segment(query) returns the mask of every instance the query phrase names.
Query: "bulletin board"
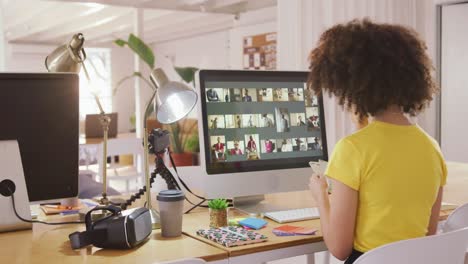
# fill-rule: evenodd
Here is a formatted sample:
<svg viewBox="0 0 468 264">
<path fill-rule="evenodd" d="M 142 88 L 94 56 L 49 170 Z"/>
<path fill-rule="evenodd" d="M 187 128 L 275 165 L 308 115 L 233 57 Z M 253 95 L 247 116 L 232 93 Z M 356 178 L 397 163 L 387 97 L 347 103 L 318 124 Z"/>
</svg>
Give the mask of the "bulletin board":
<svg viewBox="0 0 468 264">
<path fill-rule="evenodd" d="M 243 61 L 244 69 L 255 70 L 276 70 L 276 65 L 277 33 L 275 32 L 266 33 L 257 35 L 244 37 L 243 44 Z"/>
</svg>

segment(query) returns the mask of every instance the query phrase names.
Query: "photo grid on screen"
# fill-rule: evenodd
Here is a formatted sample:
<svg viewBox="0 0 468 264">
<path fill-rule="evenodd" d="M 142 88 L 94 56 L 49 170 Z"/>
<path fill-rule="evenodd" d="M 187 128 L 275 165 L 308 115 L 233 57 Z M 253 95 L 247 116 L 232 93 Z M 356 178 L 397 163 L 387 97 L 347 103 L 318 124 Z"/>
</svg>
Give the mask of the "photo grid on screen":
<svg viewBox="0 0 468 264">
<path fill-rule="evenodd" d="M 255 82 L 207 82 L 205 91 L 206 97 L 206 107 L 211 162 L 241 162 L 246 161 L 283 159 L 299 157 L 322 156 L 322 148 L 319 105 L 317 97 L 304 83 L 292 82 L 269 83 Z"/>
</svg>

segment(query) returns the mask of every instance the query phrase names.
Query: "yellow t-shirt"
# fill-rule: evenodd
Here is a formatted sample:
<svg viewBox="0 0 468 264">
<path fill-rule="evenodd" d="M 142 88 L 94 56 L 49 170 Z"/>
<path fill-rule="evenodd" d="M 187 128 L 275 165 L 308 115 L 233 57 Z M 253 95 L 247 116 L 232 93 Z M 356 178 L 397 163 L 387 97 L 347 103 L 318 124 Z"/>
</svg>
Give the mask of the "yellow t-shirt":
<svg viewBox="0 0 468 264">
<path fill-rule="evenodd" d="M 437 143 L 418 126 L 400 126 L 382 122 L 374 121 L 365 128 L 339 141 L 335 147 L 327 168 L 326 175 L 358 191 L 359 195 L 354 241 L 354 248 L 359 251 L 365 252 L 382 245 L 401 240 L 425 236 L 429 223 L 432 207 L 436 199 L 439 187 L 445 185 L 447 173 L 445 162 Z"/>
</svg>

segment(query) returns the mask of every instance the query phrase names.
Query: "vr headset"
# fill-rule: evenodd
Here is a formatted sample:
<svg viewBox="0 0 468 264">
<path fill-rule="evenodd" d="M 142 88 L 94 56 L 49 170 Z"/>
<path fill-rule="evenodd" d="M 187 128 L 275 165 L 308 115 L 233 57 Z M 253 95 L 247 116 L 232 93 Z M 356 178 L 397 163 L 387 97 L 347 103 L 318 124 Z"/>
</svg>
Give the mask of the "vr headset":
<svg viewBox="0 0 468 264">
<path fill-rule="evenodd" d="M 69 237 L 72 249 L 77 249 L 91 245 L 102 248 L 119 249 L 125 249 L 132 248 L 144 242 L 152 232 L 152 228 L 150 212 L 147 208 L 141 208 L 126 210 L 123 215 L 121 209 L 112 205 L 102 207 L 97 207 L 89 211 L 85 217 L 86 231 L 82 232 L 75 232 L 69 235 Z M 111 215 L 99 219 L 95 221 L 92 220 L 91 213 L 98 210 L 111 212 Z"/>
</svg>

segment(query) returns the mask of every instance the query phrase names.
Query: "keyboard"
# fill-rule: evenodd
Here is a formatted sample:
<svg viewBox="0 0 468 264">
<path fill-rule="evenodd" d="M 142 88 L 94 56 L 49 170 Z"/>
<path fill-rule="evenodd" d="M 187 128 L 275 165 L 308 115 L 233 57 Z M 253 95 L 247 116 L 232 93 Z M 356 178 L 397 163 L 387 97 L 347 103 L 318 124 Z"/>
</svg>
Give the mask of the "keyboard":
<svg viewBox="0 0 468 264">
<path fill-rule="evenodd" d="M 305 220 L 316 219 L 320 217 L 318 208 L 302 208 L 300 209 L 286 210 L 282 211 L 268 212 L 264 214 L 267 217 L 279 223 L 285 223 L 298 221 Z"/>
</svg>

